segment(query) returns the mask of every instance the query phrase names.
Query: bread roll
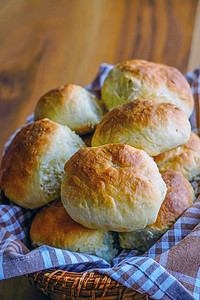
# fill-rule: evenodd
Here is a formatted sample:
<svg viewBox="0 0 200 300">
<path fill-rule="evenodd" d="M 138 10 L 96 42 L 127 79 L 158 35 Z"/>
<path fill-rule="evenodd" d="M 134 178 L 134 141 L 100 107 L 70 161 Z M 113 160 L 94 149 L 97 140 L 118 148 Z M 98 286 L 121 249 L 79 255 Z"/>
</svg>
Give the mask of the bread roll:
<svg viewBox="0 0 200 300">
<path fill-rule="evenodd" d="M 183 75 L 176 69 L 172 67 L 161 64 L 150 62 L 143 60 L 129 60 L 118 64 L 111 70 L 102 87 L 102 99 L 109 110 L 126 102 L 132 100 L 142 97 L 145 98 L 147 97 L 152 98 L 160 102 L 171 103 L 176 105 L 186 112 L 188 119 L 193 111 L 194 102 L 190 87 Z"/>
<path fill-rule="evenodd" d="M 100 101 L 92 94 L 82 87 L 77 85 L 72 84 L 68 84 L 60 87 L 50 91 L 40 98 L 36 106 L 35 111 L 35 120 L 43 119 L 44 118 L 48 118 L 58 123 L 63 125 L 67 125 L 70 129 L 74 130 L 78 134 L 83 135 L 94 131 L 95 126 L 100 122 L 105 112 L 104 109 L 104 104 Z"/>
<path fill-rule="evenodd" d="M 139 149 L 146 151 L 150 156 L 154 156 L 177 147 L 186 143 L 189 139 L 191 131 L 191 127 L 186 115 L 183 110 L 172 104 L 168 103 L 160 103 L 152 99 L 146 98 L 148 99 L 137 99 L 124 104 L 115 108 L 106 114 L 96 129 L 91 142 L 92 146 L 97 146 L 105 144 L 118 143 L 122 143 L 127 144 Z"/>
<path fill-rule="evenodd" d="M 187 209 L 191 206 L 195 198 L 193 189 L 189 181 L 180 174 L 174 171 L 167 171 L 161 173 L 162 177 L 166 184 L 167 188 L 167 193 L 165 199 L 162 204 L 157 217 L 156 222 L 152 224 L 141 230 L 133 232 L 127 233 L 119 233 L 120 244 L 122 248 L 134 249 L 138 249 L 144 251 L 148 249 L 166 232 L 183 213 Z"/>
<path fill-rule="evenodd" d="M 77 222 L 89 228 L 93 229 L 117 231 L 131 231 L 143 228 L 147 225 L 155 222 L 159 210 L 166 193 L 166 186 L 153 159 L 148 156 L 145 152 L 124 144 L 112 144 L 99 147 L 84 148 L 78 151 L 65 165 L 65 172 L 61 186 L 61 199 L 64 206 L 70 216 Z"/>
<path fill-rule="evenodd" d="M 114 241 L 113 237 L 111 233 L 99 230 L 89 229 L 73 221 L 67 213 L 62 204 L 61 201 L 56 201 L 52 205 L 48 205 L 41 209 L 36 215 L 33 220 L 30 231 L 30 236 L 33 246 L 47 245 L 58 248 L 65 249 L 70 251 L 83 253 L 95 255 L 100 257 L 108 261 L 112 259 L 116 256 L 118 251 L 114 245 Z"/>
<path fill-rule="evenodd" d="M 63 126 L 47 119 L 43 119 L 26 126 L 17 134 L 5 153 L 2 160 L 0 174 L 0 185 L 6 197 L 18 205 L 27 208 L 37 208 L 57 198 L 60 194 L 60 187 L 61 181 L 64 171 L 64 164 L 71 156 L 81 148 L 85 147 L 85 145 L 79 136 L 70 130 L 67 126 Z"/>
<path fill-rule="evenodd" d="M 190 181 L 194 179 L 196 176 L 200 175 L 200 138 L 193 132 L 191 132 L 191 135 L 189 140 L 185 145 L 163 153 L 159 155 L 154 157 L 155 162 L 157 163 L 158 167 L 161 171 L 170 170 L 178 171 L 179 172 Z"/>
</svg>

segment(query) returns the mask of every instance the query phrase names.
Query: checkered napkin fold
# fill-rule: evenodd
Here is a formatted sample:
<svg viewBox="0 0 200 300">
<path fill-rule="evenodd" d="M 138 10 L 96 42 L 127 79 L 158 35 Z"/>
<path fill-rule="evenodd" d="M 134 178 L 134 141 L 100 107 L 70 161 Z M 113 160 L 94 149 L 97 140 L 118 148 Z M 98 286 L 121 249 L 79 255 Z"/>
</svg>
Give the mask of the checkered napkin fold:
<svg viewBox="0 0 200 300">
<path fill-rule="evenodd" d="M 104 260 L 94 256 L 90 255 L 75 253 L 59 249 L 44 245 L 33 250 L 29 250 L 30 246 L 30 242 L 28 234 L 31 222 L 36 210 L 31 210 L 25 209 L 12 205 L 0 205 L 0 279 L 5 279 L 30 273 L 50 268 L 55 268 L 73 272 L 78 272 L 93 271 L 107 275 L 121 283 L 125 286 L 147 295 L 155 299 L 200 299 L 200 198 L 178 219 L 178 220 L 170 230 L 153 246 L 144 255 L 140 256 L 134 251 L 123 251 L 118 257 L 114 259 L 112 267 Z M 199 112 L 200 104 L 200 67 L 194 71 L 187 73 L 186 77 L 191 86 L 195 101 L 195 110 L 190 119 L 193 130 L 200 127 L 200 116 Z M 87 88 L 99 96 L 101 87 L 106 76 L 113 66 L 105 64 L 102 64 L 95 79 Z M 31 116 L 28 120 L 29 123 L 33 120 Z M 197 195 L 198 190 L 196 185 L 195 190 Z"/>
</svg>

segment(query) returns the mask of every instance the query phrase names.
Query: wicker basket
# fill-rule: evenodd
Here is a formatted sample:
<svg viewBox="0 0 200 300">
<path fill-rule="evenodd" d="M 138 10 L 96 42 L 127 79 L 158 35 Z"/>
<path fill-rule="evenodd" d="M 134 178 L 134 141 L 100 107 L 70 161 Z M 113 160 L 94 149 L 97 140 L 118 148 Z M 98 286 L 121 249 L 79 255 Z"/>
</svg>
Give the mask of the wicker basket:
<svg viewBox="0 0 200 300">
<path fill-rule="evenodd" d="M 126 287 L 107 276 L 92 272 L 92 273 L 84 272 L 86 273 L 75 273 L 52 269 L 41 271 L 26 275 L 32 285 L 36 287 L 46 295 L 50 296 L 52 299 L 61 300 L 67 299 L 71 300 L 100 299 L 106 300 L 129 299 L 148 299 L 150 298 Z"/>
</svg>

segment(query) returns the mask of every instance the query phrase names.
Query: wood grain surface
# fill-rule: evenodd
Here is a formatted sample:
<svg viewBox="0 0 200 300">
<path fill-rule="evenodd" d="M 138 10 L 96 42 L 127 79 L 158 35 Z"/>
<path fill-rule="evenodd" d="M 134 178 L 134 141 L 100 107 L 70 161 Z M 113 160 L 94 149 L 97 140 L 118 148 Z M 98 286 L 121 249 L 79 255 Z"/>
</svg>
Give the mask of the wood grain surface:
<svg viewBox="0 0 200 300">
<path fill-rule="evenodd" d="M 103 62 L 114 64 L 125 59 L 142 58 L 175 66 L 183 72 L 187 70 L 197 5 L 198 0 L 151 0 L 108 0 L 58 0 L 28 0 L 5 0 L 0 2 L 0 124 L 1 128 L 0 155 L 4 144 L 10 135 L 20 126 L 25 123 L 25 119 L 34 109 L 39 97 L 49 90 L 59 85 L 69 82 L 84 85 L 90 82 L 97 72 L 99 64 Z"/>
<path fill-rule="evenodd" d="M 195 23 L 193 31 L 193 35 L 191 45 L 190 52 L 189 56 L 188 67 L 187 66 L 188 71 L 194 70 L 198 66 L 200 66 L 200 1 L 198 1 L 198 5 L 196 11 Z"/>
<path fill-rule="evenodd" d="M 0 149 L 1 156 L 4 144 L 11 134 L 20 126 L 24 124 L 27 116 L 33 112 L 39 97 L 49 90 L 63 84 L 72 83 L 83 85 L 88 84 L 96 74 L 100 63 L 105 62 L 114 64 L 126 59 L 141 58 L 174 66 L 184 73 L 190 68 L 196 68 L 200 62 L 199 50 L 200 46 L 199 32 L 200 16 L 200 5 L 198 0 L 52 0 L 0 0 L 0 126 L 1 130 Z M 23 299 L 42 299 L 43 297 L 29 287 L 25 278 L 21 279 L 14 279 L 0 283 L 0 291 L 1 299 L 12 300 L 22 299 L 20 295 L 23 295 Z M 15 288 L 21 284 L 21 290 Z"/>
</svg>

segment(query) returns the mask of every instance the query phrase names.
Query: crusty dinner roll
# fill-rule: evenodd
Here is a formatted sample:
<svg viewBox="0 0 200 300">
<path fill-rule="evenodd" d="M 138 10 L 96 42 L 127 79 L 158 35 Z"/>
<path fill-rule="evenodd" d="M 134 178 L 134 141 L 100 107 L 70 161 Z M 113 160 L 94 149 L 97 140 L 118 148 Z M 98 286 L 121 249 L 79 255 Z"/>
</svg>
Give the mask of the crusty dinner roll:
<svg viewBox="0 0 200 300">
<path fill-rule="evenodd" d="M 40 98 L 36 106 L 35 111 L 35 121 L 44 118 L 48 118 L 62 125 L 66 125 L 80 135 L 88 133 L 94 131 L 95 126 L 100 122 L 105 112 L 104 109 L 104 104 L 100 101 L 92 94 L 82 87 L 77 85 L 72 84 L 68 84 L 50 91 Z"/>
<path fill-rule="evenodd" d="M 184 110 L 188 118 L 191 114 L 193 110 L 194 102 L 190 87 L 183 75 L 176 69 L 172 67 L 161 64 L 150 62 L 143 60 L 128 60 L 130 61 L 125 61 L 117 65 L 111 70 L 102 87 L 102 99 L 109 110 L 128 101 L 142 97 L 149 97 L 161 102 L 172 103 Z"/>
<path fill-rule="evenodd" d="M 76 152 L 81 148 L 85 147 L 85 145 L 80 137 L 70 130 L 67 126 L 63 126 L 47 119 L 43 119 L 26 126 L 17 134 L 3 156 L 0 173 L 0 185 L 5 195 L 8 199 L 25 208 L 37 208 L 57 198 L 60 194 L 60 189 L 61 179 L 63 175 L 65 162 Z"/>
<path fill-rule="evenodd" d="M 118 250 L 114 245 L 114 241 L 113 236 L 110 232 L 100 231 L 102 230 L 89 229 L 74 221 L 71 218 L 67 213 L 61 202 L 62 201 L 55 201 L 52 205 L 48 205 L 43 208 L 37 213 L 32 222 L 30 232 L 30 236 L 33 246 L 40 246 L 45 244 L 50 246 L 68 250 L 70 251 L 90 254 L 98 256 L 108 261 L 109 261 L 117 255 Z"/>
<path fill-rule="evenodd" d="M 191 135 L 189 141 L 184 145 L 175 149 L 165 152 L 159 155 L 154 157 L 155 162 L 157 163 L 158 167 L 161 171 L 168 170 L 172 170 L 177 171 L 183 174 L 184 177 L 191 181 L 192 180 L 197 176 L 200 175 L 200 138 L 193 132 L 191 132 Z"/>
<path fill-rule="evenodd" d="M 187 179 L 177 172 L 173 171 L 164 171 L 166 172 L 161 172 L 163 180 L 165 181 L 167 188 L 167 193 L 165 199 L 162 204 L 160 209 L 155 224 L 150 225 L 143 229 L 138 231 L 127 233 L 119 233 L 119 238 L 121 247 L 131 249 L 137 249 L 145 251 L 149 248 L 166 232 L 183 213 L 186 209 L 190 207 L 195 199 L 194 191 L 191 185 Z"/>
<path fill-rule="evenodd" d="M 146 151 L 150 156 L 154 156 L 177 147 L 184 144 L 189 140 L 191 129 L 191 127 L 186 115 L 183 110 L 172 104 L 168 103 L 161 103 L 149 98 L 145 99 L 141 98 L 126 103 L 113 109 L 113 110 L 107 113 L 97 127 L 95 131 L 91 142 L 92 146 L 97 146 L 105 144 L 118 143 L 122 143 L 127 144 L 139 149 Z"/>
<path fill-rule="evenodd" d="M 96 229 L 116 231 L 131 231 L 143 228 L 147 225 L 155 222 L 157 215 L 166 192 L 166 185 L 162 179 L 155 162 L 145 152 L 123 144 L 111 144 L 98 147 L 85 148 L 78 151 L 65 165 L 65 172 L 61 186 L 61 199 L 65 208 L 71 217 L 77 222 L 89 228 Z"/>
</svg>

